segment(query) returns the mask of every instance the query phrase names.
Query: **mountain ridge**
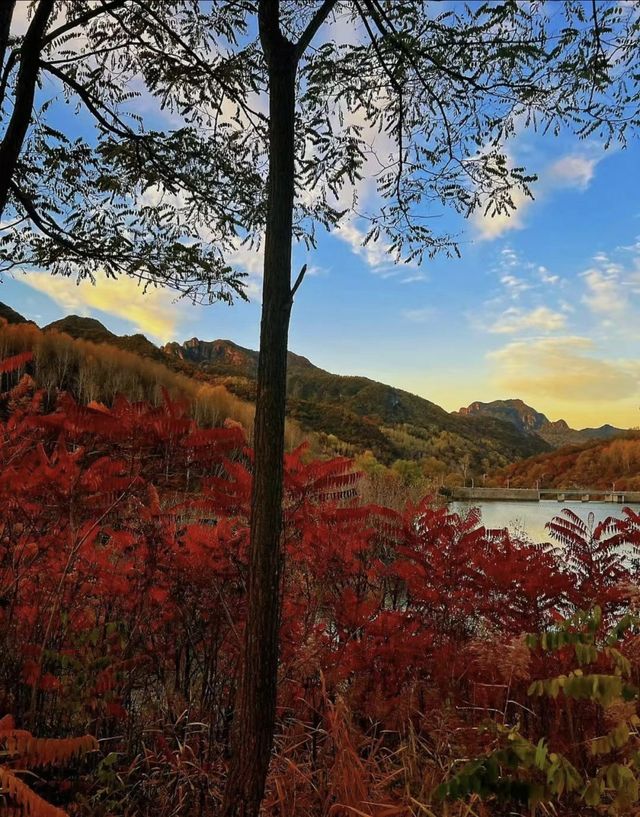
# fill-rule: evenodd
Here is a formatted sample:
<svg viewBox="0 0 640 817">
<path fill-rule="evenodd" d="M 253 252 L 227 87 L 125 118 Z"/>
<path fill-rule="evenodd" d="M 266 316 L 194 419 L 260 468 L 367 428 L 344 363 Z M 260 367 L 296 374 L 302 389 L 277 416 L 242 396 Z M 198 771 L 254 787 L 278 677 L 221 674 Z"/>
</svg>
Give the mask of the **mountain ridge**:
<svg viewBox="0 0 640 817">
<path fill-rule="evenodd" d="M 517 461 L 552 450 L 552 445 L 533 429 L 548 420 L 519 400 L 518 407 L 529 412 L 530 418 L 519 424 L 508 417 L 475 411 L 449 412 L 431 401 L 393 386 L 355 375 L 336 375 L 317 366 L 305 357 L 289 352 L 287 414 L 306 432 L 314 435 L 324 451 L 355 456 L 368 453 L 387 467 L 398 462 L 418 463 L 424 472 L 433 475 L 491 472 Z M 118 336 L 98 320 L 75 315 L 69 315 L 44 327 L 43 333 L 61 332 L 76 339 L 117 348 L 135 354 L 137 359 L 149 359 L 196 382 L 222 386 L 230 393 L 246 401 L 255 400 L 258 352 L 226 339 L 207 341 L 194 337 L 181 342 L 174 341 L 158 347 L 141 334 Z"/>
<path fill-rule="evenodd" d="M 457 413 L 463 416 L 491 416 L 509 421 L 522 431 L 526 433 L 535 433 L 554 447 L 558 447 L 569 444 L 579 444 L 596 439 L 607 439 L 626 433 L 625 429 L 617 428 L 608 423 L 596 428 L 573 429 L 563 418 L 553 422 L 544 414 L 531 407 L 517 397 L 487 402 L 475 401 L 468 406 L 460 408 Z"/>
</svg>

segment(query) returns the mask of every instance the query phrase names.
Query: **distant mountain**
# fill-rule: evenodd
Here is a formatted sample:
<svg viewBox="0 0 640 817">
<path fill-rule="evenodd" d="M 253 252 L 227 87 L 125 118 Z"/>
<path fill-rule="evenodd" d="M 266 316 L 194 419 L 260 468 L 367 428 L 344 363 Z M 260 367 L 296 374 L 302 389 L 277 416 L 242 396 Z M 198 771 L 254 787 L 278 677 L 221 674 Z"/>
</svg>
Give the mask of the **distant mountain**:
<svg viewBox="0 0 640 817">
<path fill-rule="evenodd" d="M 539 437 L 524 433 L 503 419 L 490 417 L 460 417 L 451 414 L 430 401 L 407 392 L 363 377 L 335 375 L 314 365 L 306 358 L 290 352 L 288 360 L 288 413 L 305 428 L 333 439 L 349 453 L 371 450 L 382 462 L 389 463 L 399 459 L 432 459 L 446 462 L 448 469 L 455 470 L 466 456 L 469 460 L 468 466 L 481 473 L 495 467 L 496 462 L 508 462 L 550 449 Z M 183 343 L 169 343 L 162 348 L 166 354 L 195 365 L 201 374 L 220 379 L 228 388 L 245 399 L 255 395 L 258 353 L 226 340 L 204 341 L 193 338 Z"/>
<path fill-rule="evenodd" d="M 166 357 L 162 351 L 142 334 L 119 336 L 113 333 L 99 321 L 95 319 L 76 315 L 71 315 L 42 327 L 44 331 L 54 331 L 66 333 L 72 337 L 90 341 L 94 343 L 104 343 L 159 361 L 166 362 Z"/>
<path fill-rule="evenodd" d="M 579 444 L 595 439 L 608 439 L 626 432 L 609 424 L 596 428 L 572 429 L 565 420 L 551 421 L 543 414 L 539 412 L 519 399 L 507 399 L 484 403 L 478 401 L 471 403 L 468 407 L 459 409 L 458 415 L 469 417 L 490 416 L 510 422 L 523 433 L 536 434 L 555 448 L 569 444 Z"/>
</svg>

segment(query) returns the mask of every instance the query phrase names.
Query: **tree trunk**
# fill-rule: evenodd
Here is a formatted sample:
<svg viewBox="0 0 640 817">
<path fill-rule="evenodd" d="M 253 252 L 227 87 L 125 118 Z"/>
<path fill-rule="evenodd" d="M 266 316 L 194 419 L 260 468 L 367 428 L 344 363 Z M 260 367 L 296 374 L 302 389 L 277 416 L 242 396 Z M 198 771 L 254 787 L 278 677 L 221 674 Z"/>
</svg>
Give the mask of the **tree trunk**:
<svg viewBox="0 0 640 817">
<path fill-rule="evenodd" d="M 294 187 L 294 141 L 296 52 L 294 46 L 280 34 L 277 24 L 277 3 L 267 1 L 264 5 L 276 15 L 276 27 L 265 32 L 265 21 L 261 18 L 261 33 L 269 67 L 269 92 L 270 100 L 268 210 L 265 239 L 263 296 L 254 439 L 255 460 L 251 513 L 251 537 L 243 671 L 234 719 L 231 762 L 223 811 L 224 817 L 257 817 L 262 799 L 272 746 L 276 707 L 280 613 L 281 549 L 284 437 L 288 330 L 292 298 L 291 287 L 291 264 Z"/>
<path fill-rule="evenodd" d="M 16 86 L 13 111 L 0 146 L 0 219 L 2 216 L 7 202 L 10 186 L 13 179 L 18 161 L 32 116 L 42 43 L 54 5 L 54 0 L 39 0 L 39 1 L 24 38 L 21 49 L 20 66 Z"/>
</svg>

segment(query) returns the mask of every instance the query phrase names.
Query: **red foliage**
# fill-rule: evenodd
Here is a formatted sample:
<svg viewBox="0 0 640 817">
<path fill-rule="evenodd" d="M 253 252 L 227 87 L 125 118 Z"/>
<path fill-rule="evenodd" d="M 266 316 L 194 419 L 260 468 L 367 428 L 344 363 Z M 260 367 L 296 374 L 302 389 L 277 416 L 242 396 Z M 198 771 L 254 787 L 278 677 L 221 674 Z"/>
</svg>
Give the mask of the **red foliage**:
<svg viewBox="0 0 640 817">
<path fill-rule="evenodd" d="M 9 711 L 43 733 L 62 735 L 89 729 L 100 738 L 122 733 L 141 741 L 147 724 L 177 722 L 185 710 L 207 722 L 217 746 L 225 748 L 233 705 L 244 622 L 252 454 L 238 426 L 204 430 L 196 427 L 183 406 L 168 399 L 158 408 L 117 398 L 113 406 L 82 406 L 62 395 L 53 413 L 43 414 L 41 398 L 24 379 L 3 397 L 7 418 L 0 426 L 0 630 L 3 660 L 0 670 L 0 711 Z M 504 711 L 506 683 L 526 689 L 527 670 L 517 642 L 522 632 L 537 630 L 574 608 L 616 602 L 630 570 L 616 549 L 624 541 L 639 541 L 640 519 L 629 511 L 624 524 L 609 522 L 593 531 L 583 531 L 574 517 L 555 520 L 550 529 L 566 546 L 567 568 L 551 549 L 486 533 L 477 511 L 461 517 L 426 500 L 400 513 L 358 502 L 356 475 L 349 460 L 310 461 L 303 447 L 288 455 L 285 464 L 284 600 L 281 633 L 281 715 L 284 722 L 317 723 L 330 700 L 347 700 L 355 719 L 393 730 L 425 710 L 456 706 L 459 738 L 474 734 L 477 709 Z"/>
</svg>

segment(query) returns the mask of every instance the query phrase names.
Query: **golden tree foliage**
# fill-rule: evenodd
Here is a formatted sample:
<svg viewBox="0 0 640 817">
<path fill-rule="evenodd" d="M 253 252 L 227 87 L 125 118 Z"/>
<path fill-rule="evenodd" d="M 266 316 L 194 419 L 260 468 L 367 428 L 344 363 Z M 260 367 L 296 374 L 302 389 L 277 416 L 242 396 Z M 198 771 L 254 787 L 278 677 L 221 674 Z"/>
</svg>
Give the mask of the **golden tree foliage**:
<svg viewBox="0 0 640 817">
<path fill-rule="evenodd" d="M 636 431 L 630 431 L 626 435 L 607 440 L 596 440 L 580 446 L 566 447 L 550 453 L 528 458 L 507 466 L 492 477 L 492 483 L 502 484 L 508 479 L 511 487 L 535 487 L 537 483 L 544 488 L 550 487 L 565 488 L 580 487 L 624 491 L 640 491 L 640 434 Z"/>
<path fill-rule="evenodd" d="M 234 395 L 222 384 L 207 381 L 170 368 L 155 360 L 108 344 L 73 338 L 62 332 L 42 331 L 32 324 L 8 324 L 0 318 L 0 359 L 10 358 L 13 382 L 6 382 L 1 391 L 18 382 L 23 372 L 29 370 L 38 388 L 44 389 L 51 399 L 60 391 L 70 392 L 80 403 L 111 403 L 119 393 L 131 401 L 143 401 L 160 406 L 164 390 L 175 400 L 185 400 L 190 404 L 192 417 L 202 426 L 223 426 L 228 420 L 240 423 L 251 441 L 254 411 L 254 405 Z M 288 450 L 297 447 L 305 437 L 296 422 L 287 420 L 286 441 Z"/>
</svg>

